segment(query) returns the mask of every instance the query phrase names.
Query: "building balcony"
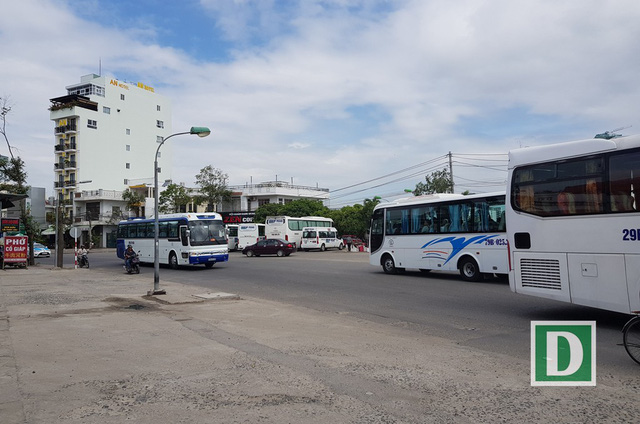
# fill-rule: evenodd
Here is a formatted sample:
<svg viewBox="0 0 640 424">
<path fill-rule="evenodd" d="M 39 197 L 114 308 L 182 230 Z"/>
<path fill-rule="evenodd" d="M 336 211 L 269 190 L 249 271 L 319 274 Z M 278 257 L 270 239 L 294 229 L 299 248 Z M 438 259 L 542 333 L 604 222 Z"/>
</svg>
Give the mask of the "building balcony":
<svg viewBox="0 0 640 424">
<path fill-rule="evenodd" d="M 66 143 L 64 147 L 65 149 L 65 151 L 69 152 L 76 151 L 77 147 L 76 148 L 76 143 Z"/>
<path fill-rule="evenodd" d="M 76 185 L 76 181 L 74 180 L 68 180 L 70 181 L 65 181 L 65 187 L 69 188 L 70 187 L 75 187 Z"/>
<path fill-rule="evenodd" d="M 123 201 L 122 196 L 123 191 L 113 190 L 108 190 L 101 189 L 97 190 L 85 190 L 79 191 L 75 193 L 75 197 L 76 201 L 87 201 L 106 200 L 110 200 Z"/>
<path fill-rule="evenodd" d="M 59 162 L 54 164 L 54 170 L 58 171 L 67 170 L 72 170 L 76 168 L 77 166 L 76 161 L 65 161 L 63 162 Z"/>
<path fill-rule="evenodd" d="M 59 153 L 64 152 L 66 147 L 64 144 L 58 144 L 54 146 L 54 152 Z"/>
<path fill-rule="evenodd" d="M 90 226 L 94 227 L 98 225 L 117 225 L 120 220 L 127 219 L 120 212 L 116 213 L 112 213 L 108 211 L 104 214 L 90 214 L 84 213 L 79 216 L 74 217 L 74 223 L 79 226 Z"/>
<path fill-rule="evenodd" d="M 54 134 L 58 135 L 60 134 L 75 133 L 77 132 L 77 128 L 75 123 L 73 124 L 59 126 L 54 128 Z"/>
</svg>

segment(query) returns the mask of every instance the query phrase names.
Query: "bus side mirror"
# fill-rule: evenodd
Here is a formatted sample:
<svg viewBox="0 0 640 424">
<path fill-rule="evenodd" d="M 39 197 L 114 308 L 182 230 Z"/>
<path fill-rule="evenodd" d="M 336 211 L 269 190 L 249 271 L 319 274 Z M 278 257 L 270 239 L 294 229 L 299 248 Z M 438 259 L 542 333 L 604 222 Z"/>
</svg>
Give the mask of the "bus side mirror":
<svg viewBox="0 0 640 424">
<path fill-rule="evenodd" d="M 181 242 L 183 246 L 188 246 L 189 244 L 190 230 L 187 229 L 183 227 L 181 230 Z"/>
</svg>

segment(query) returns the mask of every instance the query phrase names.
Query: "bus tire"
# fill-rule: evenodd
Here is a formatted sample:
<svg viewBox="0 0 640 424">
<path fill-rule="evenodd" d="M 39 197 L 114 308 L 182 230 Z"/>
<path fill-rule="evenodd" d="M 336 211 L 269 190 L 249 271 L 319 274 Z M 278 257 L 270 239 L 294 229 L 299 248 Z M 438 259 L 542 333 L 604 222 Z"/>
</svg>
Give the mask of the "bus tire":
<svg viewBox="0 0 640 424">
<path fill-rule="evenodd" d="M 344 248 L 344 246 L 341 242 L 338 247 L 339 250 L 343 250 Z"/>
<path fill-rule="evenodd" d="M 426 269 L 422 268 L 418 270 L 423 273 L 427 273 L 431 272 L 431 269 Z"/>
<path fill-rule="evenodd" d="M 395 267 L 395 263 L 391 255 L 386 254 L 382 257 L 381 264 L 384 272 L 388 274 L 397 274 L 398 272 L 397 268 Z"/>
<path fill-rule="evenodd" d="M 205 263 L 205 268 L 210 269 L 214 266 L 214 262 L 209 262 Z"/>
<path fill-rule="evenodd" d="M 178 263 L 176 254 L 173 252 L 171 252 L 169 256 L 169 265 L 171 269 L 177 270 L 178 268 Z"/>
<path fill-rule="evenodd" d="M 320 247 L 320 251 L 323 252 L 326 250 L 325 244 L 322 244 Z"/>
<path fill-rule="evenodd" d="M 482 277 L 482 273 L 480 273 L 478 265 L 476 261 L 468 257 L 466 257 L 460 260 L 459 267 L 459 271 L 462 278 L 466 281 L 475 282 L 480 281 Z"/>
<path fill-rule="evenodd" d="M 283 250 L 278 250 L 276 254 L 279 257 L 283 257 L 285 254 Z"/>
</svg>

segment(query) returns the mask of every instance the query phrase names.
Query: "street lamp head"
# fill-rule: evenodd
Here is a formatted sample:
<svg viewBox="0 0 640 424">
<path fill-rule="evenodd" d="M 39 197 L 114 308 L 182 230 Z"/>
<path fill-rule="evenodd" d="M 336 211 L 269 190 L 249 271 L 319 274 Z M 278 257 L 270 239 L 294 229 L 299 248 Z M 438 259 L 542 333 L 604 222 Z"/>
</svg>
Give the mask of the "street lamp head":
<svg viewBox="0 0 640 424">
<path fill-rule="evenodd" d="M 200 137 L 204 137 L 208 136 L 211 132 L 209 128 L 205 127 L 191 127 L 190 132 L 190 134 L 195 134 L 199 136 Z"/>
</svg>

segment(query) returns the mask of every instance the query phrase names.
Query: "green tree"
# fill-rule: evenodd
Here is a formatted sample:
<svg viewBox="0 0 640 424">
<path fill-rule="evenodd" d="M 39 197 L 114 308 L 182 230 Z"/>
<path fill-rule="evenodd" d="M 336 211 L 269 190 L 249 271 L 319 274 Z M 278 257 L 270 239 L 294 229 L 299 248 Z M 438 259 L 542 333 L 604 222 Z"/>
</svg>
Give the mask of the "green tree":
<svg viewBox="0 0 640 424">
<path fill-rule="evenodd" d="M 199 188 L 199 194 L 193 197 L 197 203 L 207 203 L 207 211 L 212 212 L 215 205 L 224 200 L 230 200 L 232 192 L 227 187 L 228 175 L 218 169 L 208 165 L 200 170 L 200 173 L 196 175 L 196 183 Z"/>
<path fill-rule="evenodd" d="M 307 199 L 299 199 L 285 204 L 282 209 L 282 214 L 285 215 L 294 217 L 309 216 L 321 216 L 325 217 L 328 216 L 329 209 L 323 205 L 322 201 Z"/>
<path fill-rule="evenodd" d="M 192 199 L 187 188 L 181 185 L 175 184 L 169 184 L 166 188 L 159 196 L 159 209 L 160 213 L 180 212 L 182 206 L 185 206 L 190 203 Z"/>
<path fill-rule="evenodd" d="M 122 199 L 127 202 L 126 209 L 133 212 L 137 215 L 135 216 L 140 216 L 140 209 L 142 205 L 146 198 L 141 194 L 133 191 L 129 189 L 123 190 Z"/>
<path fill-rule="evenodd" d="M 11 193 L 18 194 L 27 194 L 29 190 L 27 183 L 27 174 L 24 161 L 19 157 L 13 155 L 11 146 L 7 132 L 7 117 L 11 110 L 7 96 L 0 98 L 0 133 L 6 141 L 10 158 L 0 158 L 0 190 L 5 190 Z M 31 215 L 30 209 L 26 207 L 26 202 L 20 201 L 20 221 L 28 238 L 30 255 L 29 264 L 34 265 L 33 242 L 40 237 L 40 229 L 38 224 Z"/>
<path fill-rule="evenodd" d="M 425 176 L 425 182 L 418 182 L 413 192 L 415 196 L 426 194 L 443 193 L 453 193 L 453 183 L 450 172 L 445 167 L 440 171 L 434 171 L 432 174 Z"/>
<path fill-rule="evenodd" d="M 269 216 L 274 216 L 285 215 L 282 212 L 284 205 L 279 204 L 275 203 L 269 203 L 260 206 L 256 209 L 254 219 L 254 223 L 265 223 L 266 217 Z"/>
<path fill-rule="evenodd" d="M 255 213 L 254 221 L 258 223 L 264 223 L 267 216 L 275 216 L 284 215 L 293 217 L 312 216 L 330 217 L 331 211 L 318 200 L 304 199 L 299 199 L 282 205 L 282 204 L 271 203 L 260 206 Z"/>
</svg>

